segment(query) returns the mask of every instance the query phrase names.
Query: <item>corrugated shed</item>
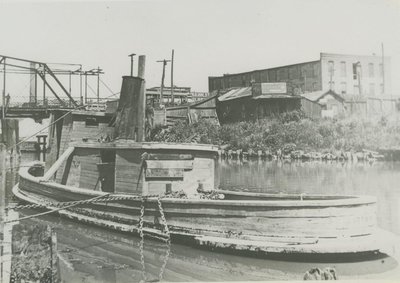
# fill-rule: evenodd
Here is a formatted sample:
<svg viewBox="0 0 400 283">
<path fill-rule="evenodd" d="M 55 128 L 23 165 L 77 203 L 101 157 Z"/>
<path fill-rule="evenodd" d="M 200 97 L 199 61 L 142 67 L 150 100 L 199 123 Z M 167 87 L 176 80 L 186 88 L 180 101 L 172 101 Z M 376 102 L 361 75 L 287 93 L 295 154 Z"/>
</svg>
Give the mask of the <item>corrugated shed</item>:
<svg viewBox="0 0 400 283">
<path fill-rule="evenodd" d="M 252 98 L 256 100 L 261 99 L 274 99 L 279 98 L 296 99 L 300 99 L 300 97 L 299 96 L 295 96 L 282 94 L 262 94 L 264 95 L 259 95 L 255 97 Z"/>
<path fill-rule="evenodd" d="M 252 96 L 252 91 L 251 87 L 243 87 L 245 88 L 241 88 L 233 89 L 224 94 L 217 99 L 220 101 L 225 101 L 240 98 L 250 96 Z"/>
</svg>

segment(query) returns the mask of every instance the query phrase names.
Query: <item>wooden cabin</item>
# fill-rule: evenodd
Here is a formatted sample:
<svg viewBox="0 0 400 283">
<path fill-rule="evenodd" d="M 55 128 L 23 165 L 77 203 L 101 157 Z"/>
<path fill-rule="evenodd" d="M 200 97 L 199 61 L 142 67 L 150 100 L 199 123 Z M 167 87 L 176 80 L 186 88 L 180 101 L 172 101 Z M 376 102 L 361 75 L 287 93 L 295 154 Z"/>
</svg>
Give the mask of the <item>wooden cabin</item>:
<svg viewBox="0 0 400 283">
<path fill-rule="evenodd" d="M 73 154 L 64 162 L 63 169 L 56 172 L 61 184 L 79 188 L 112 193 L 127 193 L 141 195 L 150 195 L 184 191 L 187 195 L 196 194 L 198 187 L 209 192 L 218 186 L 218 178 L 214 178 L 217 164 L 217 147 L 208 145 L 178 144 L 148 143 L 139 143 L 128 141 L 118 141 L 99 145 L 94 142 L 79 143 L 75 148 Z"/>
<path fill-rule="evenodd" d="M 318 91 L 301 94 L 301 108 L 307 116 L 312 118 L 329 117 L 336 117 L 337 115 L 344 114 L 346 110 L 345 103 L 345 99 L 331 90 L 327 91 Z"/>
</svg>

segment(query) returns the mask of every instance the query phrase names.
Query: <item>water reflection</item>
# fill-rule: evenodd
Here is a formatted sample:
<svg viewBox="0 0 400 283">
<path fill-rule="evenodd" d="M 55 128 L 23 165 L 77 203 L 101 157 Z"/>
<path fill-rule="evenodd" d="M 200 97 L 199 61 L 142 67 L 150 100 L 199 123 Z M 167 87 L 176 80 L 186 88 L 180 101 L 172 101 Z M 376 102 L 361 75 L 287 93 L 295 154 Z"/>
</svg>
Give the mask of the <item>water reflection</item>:
<svg viewBox="0 0 400 283">
<path fill-rule="evenodd" d="M 248 280 L 300 280 L 304 271 L 314 267 L 321 267 L 332 266 L 337 269 L 342 278 L 360 276 L 390 271 L 397 266 L 397 262 L 389 257 L 382 260 L 376 260 L 352 263 L 300 263 L 241 257 L 205 251 L 175 244 L 171 248 L 170 256 L 164 274 L 164 280 L 169 281 L 225 281 Z M 52 223 L 58 234 L 58 249 L 61 259 L 62 278 L 69 282 L 127 282 L 131 281 L 138 282 L 141 278 L 141 266 L 139 244 L 138 238 L 107 231 L 52 217 L 47 217 L 37 221 Z M 157 279 L 161 268 L 166 248 L 163 243 L 146 240 L 144 250 L 147 276 L 149 280 Z"/>
<path fill-rule="evenodd" d="M 222 160 L 219 168 L 220 186 L 226 189 L 255 191 L 260 192 L 278 192 L 289 193 L 361 195 L 369 195 L 376 196 L 378 201 L 378 223 L 380 227 L 400 235 L 400 185 L 400 162 L 353 163 L 349 162 L 323 161 L 306 162 L 296 161 L 265 161 L 253 160 L 246 162 L 238 160 Z"/>
</svg>

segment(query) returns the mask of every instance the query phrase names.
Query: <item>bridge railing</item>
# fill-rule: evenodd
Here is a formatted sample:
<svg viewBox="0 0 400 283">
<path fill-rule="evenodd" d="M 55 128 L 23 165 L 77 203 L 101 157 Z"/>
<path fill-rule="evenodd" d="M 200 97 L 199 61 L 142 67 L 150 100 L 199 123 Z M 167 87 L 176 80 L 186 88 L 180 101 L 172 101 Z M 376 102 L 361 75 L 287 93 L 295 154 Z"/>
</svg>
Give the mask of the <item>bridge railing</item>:
<svg viewBox="0 0 400 283">
<path fill-rule="evenodd" d="M 7 108 L 33 109 L 55 109 L 59 108 L 66 109 L 71 109 L 76 108 L 69 99 L 64 99 L 60 100 L 56 98 L 52 98 L 38 99 L 35 101 L 30 101 L 30 98 L 26 96 L 11 96 L 6 98 L 6 104 Z M 95 111 L 105 111 L 106 107 L 106 102 L 111 99 L 107 98 L 87 98 L 86 101 L 81 101 L 81 97 L 73 97 L 78 104 L 86 106 L 85 109 Z"/>
</svg>

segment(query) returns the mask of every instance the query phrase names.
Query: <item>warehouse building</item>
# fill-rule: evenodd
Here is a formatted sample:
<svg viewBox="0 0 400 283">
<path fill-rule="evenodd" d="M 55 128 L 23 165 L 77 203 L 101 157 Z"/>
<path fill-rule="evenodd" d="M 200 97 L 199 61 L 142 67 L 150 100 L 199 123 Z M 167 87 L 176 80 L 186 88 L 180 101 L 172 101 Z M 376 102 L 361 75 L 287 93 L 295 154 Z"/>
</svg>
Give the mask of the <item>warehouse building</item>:
<svg viewBox="0 0 400 283">
<path fill-rule="evenodd" d="M 251 82 L 260 83 L 273 83 L 277 82 L 286 83 L 287 95 L 298 95 L 309 92 L 320 91 L 326 92 L 331 90 L 338 94 L 345 94 L 348 96 L 383 96 L 391 94 L 391 85 L 390 58 L 378 56 L 347 55 L 341 54 L 321 53 L 319 60 L 278 67 L 233 74 L 227 74 L 217 77 L 209 77 L 209 92 L 218 91 L 226 89 L 251 86 Z"/>
</svg>

